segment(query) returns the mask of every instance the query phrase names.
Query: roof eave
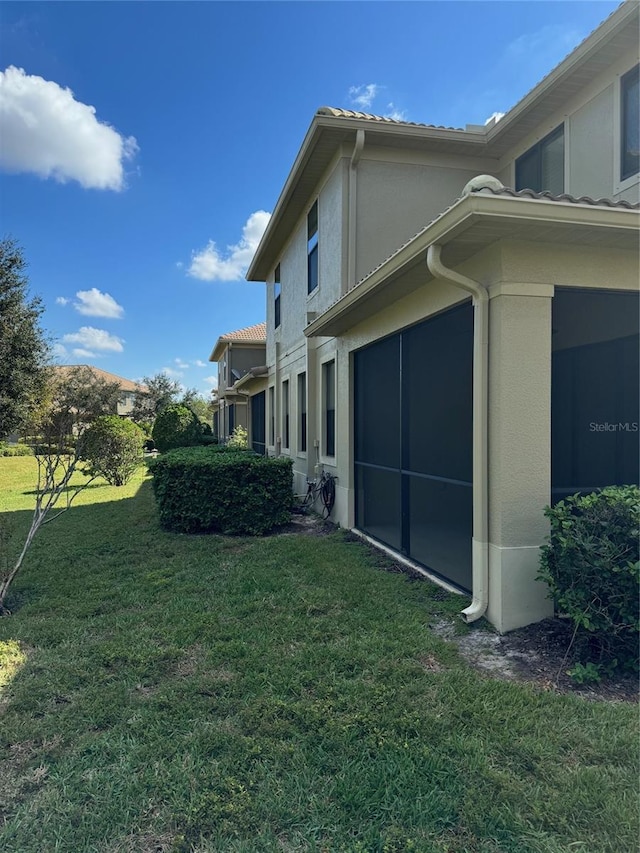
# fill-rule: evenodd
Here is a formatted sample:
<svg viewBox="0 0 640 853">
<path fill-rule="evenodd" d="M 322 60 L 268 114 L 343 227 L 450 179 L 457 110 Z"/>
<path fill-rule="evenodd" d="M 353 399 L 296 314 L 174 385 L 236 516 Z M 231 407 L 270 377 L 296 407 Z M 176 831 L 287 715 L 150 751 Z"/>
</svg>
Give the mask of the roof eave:
<svg viewBox="0 0 640 853">
<path fill-rule="evenodd" d="M 355 313 L 358 307 L 424 259 L 427 249 L 433 244 L 447 245 L 481 219 L 509 222 L 523 221 L 540 224 L 587 226 L 598 228 L 623 229 L 637 234 L 640 230 L 640 211 L 592 205 L 588 206 L 567 202 L 476 194 L 462 197 L 450 208 L 367 276 L 350 291 L 305 328 L 304 333 L 307 337 L 334 336 L 349 328 L 348 316 Z M 425 266 L 424 282 L 433 278 Z"/>
</svg>

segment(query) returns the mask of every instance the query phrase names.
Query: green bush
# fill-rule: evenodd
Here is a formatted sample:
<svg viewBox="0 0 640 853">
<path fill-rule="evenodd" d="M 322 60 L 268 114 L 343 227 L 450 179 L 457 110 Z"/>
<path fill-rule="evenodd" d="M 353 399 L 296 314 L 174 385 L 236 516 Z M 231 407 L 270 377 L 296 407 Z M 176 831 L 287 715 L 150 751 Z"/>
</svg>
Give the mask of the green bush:
<svg viewBox="0 0 640 853">
<path fill-rule="evenodd" d="M 29 446 L 24 444 L 20 444 L 10 445 L 4 442 L 0 442 L 0 457 L 32 456 L 34 453 L 33 449 Z"/>
<path fill-rule="evenodd" d="M 600 492 L 584 495 L 574 495 L 544 510 L 552 525 L 547 544 L 542 547 L 540 578 L 548 584 L 557 609 L 574 620 L 577 650 L 583 664 L 591 661 L 605 672 L 615 667 L 638 670 L 639 593 L 640 570 L 639 555 L 640 509 L 640 490 L 635 486 L 607 487 Z"/>
<path fill-rule="evenodd" d="M 155 443 L 156 447 L 161 453 L 175 448 L 193 446 L 199 444 L 202 435 L 199 421 L 193 412 L 185 406 L 178 404 L 172 404 L 157 415 L 151 436 Z"/>
<path fill-rule="evenodd" d="M 121 486 L 126 484 L 142 460 L 145 433 L 133 422 L 115 415 L 99 416 L 86 430 L 79 441 L 78 457 L 88 463 L 88 473 L 102 475 L 112 486 Z"/>
<path fill-rule="evenodd" d="M 248 448 L 248 433 L 246 428 L 238 424 L 234 429 L 232 434 L 227 441 L 226 446 L 231 449 L 243 450 Z"/>
<path fill-rule="evenodd" d="M 227 534 L 243 534 L 260 535 L 289 520 L 292 495 L 292 479 L 291 460 L 284 458 L 266 458 L 247 451 L 224 452 L 223 448 L 200 447 L 174 450 L 154 460 L 149 466 L 153 475 L 153 488 L 158 506 L 161 526 L 165 529 L 184 533 L 217 532 Z"/>
</svg>

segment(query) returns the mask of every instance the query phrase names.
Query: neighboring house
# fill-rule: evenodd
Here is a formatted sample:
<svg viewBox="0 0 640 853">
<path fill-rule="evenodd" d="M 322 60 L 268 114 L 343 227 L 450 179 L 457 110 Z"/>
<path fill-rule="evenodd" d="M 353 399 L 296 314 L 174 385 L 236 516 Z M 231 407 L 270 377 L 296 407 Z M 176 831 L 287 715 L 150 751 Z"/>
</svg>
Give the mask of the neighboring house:
<svg viewBox="0 0 640 853">
<path fill-rule="evenodd" d="M 317 110 L 246 277 L 267 283 L 267 375 L 258 393 L 266 396 L 266 450 L 292 456 L 298 492 L 322 467 L 339 477 L 333 519 L 423 566 L 437 578 L 473 595 L 465 616 L 470 622 L 484 614 L 502 632 L 551 616 L 545 587 L 536 581 L 540 546 L 548 530 L 542 507 L 570 493 L 638 479 L 638 284 L 639 280 L 638 3 L 625 3 L 498 122 L 458 129 L 409 123 L 333 108 Z M 219 360 L 225 348 L 221 338 L 211 358 Z"/>
<path fill-rule="evenodd" d="M 59 376 L 63 376 L 71 371 L 78 369 L 89 370 L 98 379 L 111 384 L 117 383 L 121 391 L 121 396 L 117 403 L 116 410 L 111 414 L 117 414 L 124 417 L 129 417 L 133 410 L 136 393 L 145 392 L 147 388 L 135 382 L 90 365 L 62 365 L 53 368 Z"/>
<path fill-rule="evenodd" d="M 266 322 L 227 333 L 219 337 L 208 360 L 218 364 L 218 388 L 214 395 L 214 434 L 222 441 L 226 441 L 238 425 L 251 431 L 251 443 L 255 450 L 264 454 L 265 445 L 266 355 Z"/>
</svg>

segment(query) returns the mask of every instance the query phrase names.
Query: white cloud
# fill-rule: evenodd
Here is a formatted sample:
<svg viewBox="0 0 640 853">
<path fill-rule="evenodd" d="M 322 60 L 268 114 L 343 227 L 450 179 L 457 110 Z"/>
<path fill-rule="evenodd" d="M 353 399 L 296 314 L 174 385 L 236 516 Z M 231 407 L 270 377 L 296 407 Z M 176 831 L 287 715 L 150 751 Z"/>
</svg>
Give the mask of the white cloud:
<svg viewBox="0 0 640 853">
<path fill-rule="evenodd" d="M 64 297 L 57 297 L 55 301 L 58 305 L 64 306 L 68 304 L 70 300 L 68 298 Z"/>
<path fill-rule="evenodd" d="M 92 316 L 119 319 L 123 317 L 124 313 L 124 309 L 115 300 L 112 296 L 107 293 L 103 293 L 98 289 L 94 287 L 86 291 L 78 291 L 76 294 L 78 301 L 74 303 L 74 308 L 81 314 L 88 316 Z"/>
<path fill-rule="evenodd" d="M 369 109 L 379 91 L 380 87 L 376 83 L 366 84 L 367 85 L 353 86 L 349 87 L 349 96 L 353 105 L 361 109 Z"/>
<path fill-rule="evenodd" d="M 201 368 L 208 367 L 207 363 L 199 359 L 198 359 L 193 362 L 194 366 Z"/>
<path fill-rule="evenodd" d="M 503 112 L 495 111 L 484 121 L 485 126 L 494 120 L 497 122 L 506 114 Z"/>
<path fill-rule="evenodd" d="M 179 369 L 184 370 L 189 368 L 189 363 L 179 358 L 175 358 L 177 359 L 174 359 L 175 364 L 177 365 Z"/>
<path fill-rule="evenodd" d="M 89 350 L 82 348 L 74 348 L 73 351 L 73 355 L 77 357 L 82 357 L 95 358 L 96 354 Z"/>
<path fill-rule="evenodd" d="M 518 37 L 508 44 L 505 52 L 509 61 L 524 59 L 529 62 L 533 56 L 537 58 L 541 54 L 546 57 L 553 56 L 555 61 L 559 61 L 581 41 L 583 34 L 575 28 L 568 28 L 562 25 L 547 25 L 534 32 L 526 33 Z"/>
<path fill-rule="evenodd" d="M 52 350 L 54 357 L 59 358 L 63 358 L 67 356 L 68 352 L 66 348 L 63 344 L 57 342 L 53 344 Z"/>
<path fill-rule="evenodd" d="M 211 375 L 203 379 L 203 382 L 210 386 L 213 390 L 217 389 L 218 385 L 218 375 Z"/>
<path fill-rule="evenodd" d="M 251 214 L 243 228 L 241 240 L 236 244 L 228 246 L 225 254 L 219 252 L 214 241 L 210 240 L 206 247 L 200 251 L 192 253 L 192 260 L 188 272 L 188 276 L 207 281 L 236 281 L 242 278 L 252 259 L 257 247 L 270 219 L 271 214 L 265 211 L 260 210 Z"/>
<path fill-rule="evenodd" d="M 3 127 L 0 166 L 8 172 L 32 172 L 43 178 L 52 178 L 61 183 L 76 181 L 84 188 L 122 190 L 125 185 L 124 162 L 132 158 L 138 149 L 135 137 L 123 137 L 112 127 L 97 119 L 94 107 L 75 100 L 73 92 L 41 77 L 26 74 L 24 70 L 10 65 L 4 72 L 0 72 L 0 119 Z"/>
<path fill-rule="evenodd" d="M 385 117 L 398 121 L 407 121 L 407 116 L 406 111 L 397 109 L 391 101 L 387 106 L 387 112 L 383 113 Z"/>
<path fill-rule="evenodd" d="M 108 333 L 107 331 L 87 326 L 79 328 L 78 332 L 64 335 L 62 339 L 63 343 L 68 344 L 76 344 L 85 349 L 95 352 L 123 352 L 123 340 Z"/>
<path fill-rule="evenodd" d="M 161 371 L 171 378 L 176 379 L 182 377 L 183 373 L 180 371 L 170 367 L 163 367 Z"/>
</svg>

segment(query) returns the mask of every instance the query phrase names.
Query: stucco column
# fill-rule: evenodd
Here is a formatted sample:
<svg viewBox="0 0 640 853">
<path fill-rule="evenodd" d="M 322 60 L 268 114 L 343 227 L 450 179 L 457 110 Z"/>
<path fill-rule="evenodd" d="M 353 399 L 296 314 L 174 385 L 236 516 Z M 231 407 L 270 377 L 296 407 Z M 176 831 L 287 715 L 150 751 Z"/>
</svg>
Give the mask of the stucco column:
<svg viewBox="0 0 640 853">
<path fill-rule="evenodd" d="M 486 617 L 503 633 L 553 615 L 552 603 L 547 599 L 547 587 L 535 580 L 539 566 L 539 549 L 549 529 L 542 509 L 550 502 L 551 464 L 551 313 L 553 286 L 544 284 L 502 283 L 490 289 L 489 380 L 489 603 Z"/>
</svg>

